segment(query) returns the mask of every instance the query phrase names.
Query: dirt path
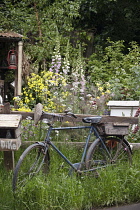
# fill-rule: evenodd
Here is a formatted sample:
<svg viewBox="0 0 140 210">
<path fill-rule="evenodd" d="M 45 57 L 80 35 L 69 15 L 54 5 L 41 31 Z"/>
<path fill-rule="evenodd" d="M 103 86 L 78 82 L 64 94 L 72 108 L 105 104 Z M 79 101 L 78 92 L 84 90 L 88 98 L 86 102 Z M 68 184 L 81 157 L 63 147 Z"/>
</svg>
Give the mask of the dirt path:
<svg viewBox="0 0 140 210">
<path fill-rule="evenodd" d="M 107 208 L 97 209 L 100 210 L 140 210 L 140 203 L 136 203 L 138 204 L 134 204 L 122 206 L 114 207 Z M 96 210 L 96 209 L 95 208 L 95 210 Z"/>
</svg>

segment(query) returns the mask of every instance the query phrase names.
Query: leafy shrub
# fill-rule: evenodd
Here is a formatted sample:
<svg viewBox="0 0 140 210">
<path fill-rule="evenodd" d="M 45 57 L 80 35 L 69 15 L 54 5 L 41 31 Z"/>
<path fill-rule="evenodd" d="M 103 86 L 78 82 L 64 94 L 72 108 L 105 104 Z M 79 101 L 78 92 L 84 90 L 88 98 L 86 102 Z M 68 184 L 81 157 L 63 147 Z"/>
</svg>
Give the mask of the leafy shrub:
<svg viewBox="0 0 140 210">
<path fill-rule="evenodd" d="M 102 49 L 98 49 L 97 53 L 94 53 L 91 57 L 88 63 L 92 81 L 96 85 L 97 82 L 99 82 L 106 88 L 105 84 L 109 82 L 110 86 L 109 90 L 110 90 L 112 94 L 112 98 L 116 100 L 137 100 L 139 99 L 140 91 L 140 69 L 139 65 L 140 61 L 140 47 L 136 44 L 138 43 L 132 42 L 130 43 L 130 47 L 127 48 L 127 53 L 125 53 L 126 49 L 125 48 L 124 41 L 119 41 L 115 42 L 111 41 L 108 38 L 108 45 L 104 50 Z"/>
<path fill-rule="evenodd" d="M 65 91 L 66 81 L 64 77 L 57 73 L 54 73 L 50 71 L 44 72 L 46 71 L 42 71 L 40 75 L 33 73 L 32 73 L 30 77 L 27 78 L 27 83 L 25 87 L 23 89 L 22 98 L 16 97 L 15 96 L 15 100 L 20 108 L 23 110 L 25 108 L 28 110 L 33 108 L 35 104 L 40 103 L 42 103 L 44 106 L 44 110 L 49 112 L 50 110 L 53 111 L 55 110 L 60 111 L 65 107 L 64 100 L 67 97 L 68 93 L 69 92 Z M 61 100 L 61 103 L 59 103 L 59 100 Z"/>
</svg>

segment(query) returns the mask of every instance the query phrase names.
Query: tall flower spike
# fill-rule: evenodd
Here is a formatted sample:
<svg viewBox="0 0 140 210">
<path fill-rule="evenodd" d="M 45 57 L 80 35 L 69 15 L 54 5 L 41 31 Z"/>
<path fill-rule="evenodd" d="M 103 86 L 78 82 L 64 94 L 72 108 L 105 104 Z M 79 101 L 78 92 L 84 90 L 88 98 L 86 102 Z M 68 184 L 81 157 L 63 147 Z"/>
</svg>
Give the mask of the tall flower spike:
<svg viewBox="0 0 140 210">
<path fill-rule="evenodd" d="M 69 56 L 69 40 L 67 44 L 66 52 L 63 64 L 62 68 L 65 78 L 67 78 L 67 76 L 70 70 Z"/>
<path fill-rule="evenodd" d="M 56 73 L 59 73 L 59 71 L 61 67 L 61 61 L 60 46 L 60 42 L 58 34 L 58 30 L 57 32 L 56 39 L 56 46 L 55 46 L 53 54 L 52 59 L 51 67 L 50 67 L 49 71 Z"/>
</svg>

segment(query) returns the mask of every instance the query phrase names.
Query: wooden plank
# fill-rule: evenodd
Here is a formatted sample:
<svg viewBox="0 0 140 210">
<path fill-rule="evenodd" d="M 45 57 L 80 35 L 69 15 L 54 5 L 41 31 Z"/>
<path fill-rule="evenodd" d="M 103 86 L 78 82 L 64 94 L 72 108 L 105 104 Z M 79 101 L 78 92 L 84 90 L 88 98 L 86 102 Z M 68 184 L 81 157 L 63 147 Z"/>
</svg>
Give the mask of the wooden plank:
<svg viewBox="0 0 140 210">
<path fill-rule="evenodd" d="M 22 116 L 20 115 L 15 115 L 7 114 L 9 115 L 5 114 L 0 114 L 0 127 L 3 128 L 17 128 L 18 127 L 20 122 L 22 118 Z"/>
<path fill-rule="evenodd" d="M 0 151 L 17 151 L 21 145 L 21 141 L 20 136 L 16 139 L 10 139 L 0 138 Z"/>
<path fill-rule="evenodd" d="M 133 150 L 139 150 L 140 148 L 140 143 L 130 143 L 130 147 L 131 146 Z"/>
<path fill-rule="evenodd" d="M 113 123 L 113 126 L 118 127 L 129 127 L 130 124 L 128 123 Z"/>
<path fill-rule="evenodd" d="M 10 109 L 10 103 L 9 102 L 5 104 L 4 103 L 4 107 L 3 114 L 10 114 L 11 110 Z"/>
<path fill-rule="evenodd" d="M 15 128 L 15 138 L 18 138 L 21 134 L 21 123 L 16 130 Z"/>
<path fill-rule="evenodd" d="M 61 145 L 65 145 L 63 144 L 68 145 L 79 147 L 84 147 L 85 143 L 86 142 L 53 142 L 56 146 L 56 144 Z M 25 148 L 34 143 L 36 143 L 36 141 L 23 141 L 21 145 L 21 147 Z M 140 143 L 129 143 L 131 148 L 134 150 L 139 150 L 140 148 Z M 89 142 L 88 147 L 90 146 L 92 142 Z"/>
<path fill-rule="evenodd" d="M 3 114 L 10 114 L 11 110 L 10 109 L 10 103 L 9 102 L 5 104 L 0 106 L 0 113 Z"/>
<path fill-rule="evenodd" d="M 56 145 L 64 145 L 65 144 L 66 145 L 80 147 L 84 147 L 85 146 L 85 142 L 52 142 Z M 21 145 L 21 147 L 26 147 L 34 143 L 36 143 L 36 141 L 23 141 Z M 92 142 L 89 142 L 88 147 L 90 146 Z"/>
<path fill-rule="evenodd" d="M 14 151 L 5 151 L 3 152 L 4 156 L 4 165 L 7 170 L 11 170 L 14 169 Z"/>
<path fill-rule="evenodd" d="M 27 119 L 25 118 L 31 117 L 34 121 L 34 112 L 27 112 L 15 111 L 11 111 L 11 114 L 14 114 L 19 115 L 17 114 L 22 115 L 22 119 Z"/>
<path fill-rule="evenodd" d="M 117 116 L 102 116 L 101 124 L 102 123 L 109 123 L 107 122 L 112 123 L 127 123 L 134 124 L 138 124 L 138 117 L 123 117 L 119 116 L 121 117 Z"/>
<path fill-rule="evenodd" d="M 105 126 L 105 133 L 108 135 L 127 135 L 129 132 L 129 126 L 124 126 L 126 127 L 120 126 L 115 126 L 114 128 L 113 124 L 109 123 L 106 123 Z"/>
<path fill-rule="evenodd" d="M 9 121 L 0 121 L 0 128 L 17 128 L 19 124 L 19 122 Z"/>
<path fill-rule="evenodd" d="M 126 117 L 110 116 L 102 116 L 102 118 L 100 122 L 101 123 L 123 123 L 138 124 L 138 117 Z M 83 117 L 84 118 L 91 117 L 98 117 L 95 115 L 90 115 L 76 114 L 77 118 L 70 117 L 65 115 L 66 114 L 59 114 L 62 115 L 64 119 L 61 121 L 77 122 L 82 122 Z M 51 112 L 50 114 L 48 113 L 49 114 L 44 113 L 41 117 L 41 120 L 45 118 L 50 119 L 52 119 L 52 117 L 53 119 L 53 113 L 51 117 Z M 59 117 L 57 118 L 58 117 L 54 117 L 55 118 L 57 119 L 55 120 L 59 119 Z"/>
<path fill-rule="evenodd" d="M 56 120 L 59 120 L 59 117 L 54 117 L 55 114 L 62 115 L 63 119 L 63 121 L 76 122 L 82 122 L 82 119 L 88 117 L 94 117 L 97 115 L 75 114 L 77 117 L 77 118 L 70 117 L 63 113 L 43 113 L 40 119 L 41 120 L 46 119 L 44 118 L 52 120 L 51 119 L 58 121 Z M 101 124 L 102 123 L 106 123 L 110 122 L 114 123 L 118 122 L 119 123 L 123 123 L 138 124 L 138 117 L 127 117 L 111 116 L 102 116 Z M 12 111 L 11 114 L 20 114 L 22 115 L 22 119 L 26 119 L 29 115 L 34 121 L 34 113 L 32 112 L 24 112 Z"/>
<path fill-rule="evenodd" d="M 9 121 L 20 121 L 22 116 L 18 114 L 17 115 L 15 114 L 0 114 L 0 121 L 4 120 Z"/>
</svg>

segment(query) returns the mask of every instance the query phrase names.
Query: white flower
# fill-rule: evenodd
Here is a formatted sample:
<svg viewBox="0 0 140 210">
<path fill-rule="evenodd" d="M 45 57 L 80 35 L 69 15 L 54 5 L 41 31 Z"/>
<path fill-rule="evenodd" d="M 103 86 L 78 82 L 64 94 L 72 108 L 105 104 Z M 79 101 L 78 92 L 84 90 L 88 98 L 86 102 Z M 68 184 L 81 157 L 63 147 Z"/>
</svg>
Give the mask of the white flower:
<svg viewBox="0 0 140 210">
<path fill-rule="evenodd" d="M 27 115 L 26 120 L 32 120 L 32 117 L 28 116 Z"/>
<path fill-rule="evenodd" d="M 91 94 L 87 94 L 87 97 L 92 97 L 92 95 Z"/>
</svg>

